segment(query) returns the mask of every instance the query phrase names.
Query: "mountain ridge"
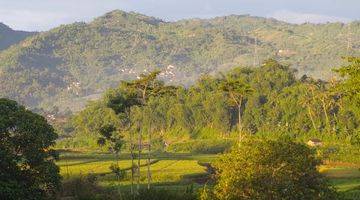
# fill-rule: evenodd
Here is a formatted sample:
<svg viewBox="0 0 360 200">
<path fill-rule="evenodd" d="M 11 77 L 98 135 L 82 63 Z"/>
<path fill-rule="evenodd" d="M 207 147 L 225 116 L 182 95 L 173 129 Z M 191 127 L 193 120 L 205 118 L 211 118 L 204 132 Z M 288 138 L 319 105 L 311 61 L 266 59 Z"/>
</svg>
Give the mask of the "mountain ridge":
<svg viewBox="0 0 360 200">
<path fill-rule="evenodd" d="M 31 32 L 16 30 L 11 29 L 9 26 L 1 22 L 0 23 L 0 51 L 4 50 L 13 45 L 18 43 L 26 38 L 35 34 L 37 33 L 35 32 Z"/>
<path fill-rule="evenodd" d="M 214 73 L 221 71 L 226 71 L 236 66 L 259 66 L 264 59 L 275 58 L 280 61 L 291 65 L 299 71 L 299 75 L 306 74 L 325 79 L 332 76 L 331 68 L 341 64 L 341 56 L 352 55 L 358 55 L 360 51 L 360 22 L 355 22 L 348 24 L 339 23 L 294 25 L 274 19 L 270 19 L 245 15 L 235 15 L 205 19 L 192 19 L 169 22 L 137 13 L 131 13 L 115 10 L 97 18 L 88 23 L 80 22 L 61 26 L 32 36 L 0 53 L 0 96 L 5 96 L 18 100 L 31 107 L 49 107 L 54 104 L 63 107 L 74 100 L 100 93 L 110 87 L 115 87 L 120 80 L 136 79 L 139 74 L 156 69 L 162 70 L 161 78 L 172 84 L 192 84 L 201 74 Z M 345 39 L 350 35 L 353 43 L 350 49 Z M 353 34 L 347 34 L 350 29 Z"/>
</svg>

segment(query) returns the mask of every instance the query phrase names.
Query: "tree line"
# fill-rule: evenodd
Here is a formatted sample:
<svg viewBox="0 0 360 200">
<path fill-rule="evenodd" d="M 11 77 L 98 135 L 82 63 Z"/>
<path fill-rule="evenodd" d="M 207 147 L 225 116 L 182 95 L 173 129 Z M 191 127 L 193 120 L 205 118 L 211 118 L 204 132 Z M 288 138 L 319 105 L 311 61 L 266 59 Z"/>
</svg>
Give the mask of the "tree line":
<svg viewBox="0 0 360 200">
<path fill-rule="evenodd" d="M 184 141 L 190 139 L 214 139 L 234 137 L 237 133 L 246 134 L 263 134 L 270 133 L 289 134 L 296 138 L 306 135 L 324 138 L 346 138 L 356 143 L 358 142 L 359 116 L 358 102 L 352 99 L 358 98 L 354 92 L 356 84 L 351 81 L 357 78 L 344 79 L 340 78 L 329 81 L 317 80 L 307 76 L 296 78 L 294 69 L 278 63 L 274 60 L 268 60 L 259 68 L 236 68 L 225 74 L 218 76 L 203 75 L 194 85 L 188 88 L 180 86 L 167 86 L 161 81 L 155 78 L 157 73 L 153 73 L 135 81 L 123 82 L 117 88 L 108 90 L 101 100 L 92 102 L 72 119 L 75 132 L 96 138 L 102 126 L 111 124 L 121 130 L 126 126 L 132 130 L 152 132 L 152 140 L 167 142 Z M 349 57 L 349 65 L 337 70 L 339 74 L 348 77 L 353 77 L 350 70 L 358 68 L 358 59 Z M 152 76 L 151 86 L 141 85 Z M 128 131 L 123 131 L 125 138 L 129 137 Z M 128 103 L 129 99 L 133 99 L 133 103 Z M 134 87 L 138 87 L 134 93 Z"/>
</svg>

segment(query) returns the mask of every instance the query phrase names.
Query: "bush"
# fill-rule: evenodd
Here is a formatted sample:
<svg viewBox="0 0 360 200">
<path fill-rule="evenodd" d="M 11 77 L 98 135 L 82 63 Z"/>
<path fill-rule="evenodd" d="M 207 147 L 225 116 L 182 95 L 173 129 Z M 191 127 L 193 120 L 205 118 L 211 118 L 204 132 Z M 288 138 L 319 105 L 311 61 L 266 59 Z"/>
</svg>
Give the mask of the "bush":
<svg viewBox="0 0 360 200">
<path fill-rule="evenodd" d="M 203 199 L 241 199 L 245 200 L 249 199 L 296 199 L 319 200 L 337 199 L 338 196 L 333 188 L 331 188 L 326 178 L 318 172 L 317 167 L 321 162 L 316 158 L 316 154 L 314 150 L 301 143 L 296 143 L 288 139 L 279 139 L 275 140 L 263 139 L 247 139 L 229 153 L 221 157 L 215 164 L 218 179 L 213 191 L 205 191 L 206 194 L 201 195 Z"/>
<path fill-rule="evenodd" d="M 117 164 L 114 164 L 110 165 L 109 169 L 115 174 L 118 180 L 121 180 L 125 178 L 126 172 L 125 170 L 121 170 L 119 166 Z"/>
<path fill-rule="evenodd" d="M 167 150 L 173 152 L 183 152 L 209 154 L 213 154 L 222 153 L 228 150 L 232 147 L 235 142 L 231 140 L 195 140 L 197 141 L 192 141 L 180 143 L 175 143 L 169 146 Z"/>
</svg>

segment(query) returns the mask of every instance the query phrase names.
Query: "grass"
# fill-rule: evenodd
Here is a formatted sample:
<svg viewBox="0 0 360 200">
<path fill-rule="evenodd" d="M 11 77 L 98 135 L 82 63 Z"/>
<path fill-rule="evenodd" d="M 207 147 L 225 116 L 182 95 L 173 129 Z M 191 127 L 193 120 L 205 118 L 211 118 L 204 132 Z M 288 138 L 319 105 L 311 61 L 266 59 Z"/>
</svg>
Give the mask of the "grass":
<svg viewBox="0 0 360 200">
<path fill-rule="evenodd" d="M 200 163 L 211 162 L 216 159 L 219 155 L 194 155 L 183 153 L 165 153 L 161 154 L 157 154 L 151 165 L 151 175 L 153 185 L 157 187 L 165 187 L 171 190 L 178 190 L 186 188 L 189 184 L 194 184 L 196 188 L 202 187 L 205 182 L 203 177 L 206 177 L 206 168 Z M 61 155 L 61 159 L 56 164 L 60 167 L 61 174 L 65 179 L 82 175 L 93 174 L 99 175 L 99 184 L 106 187 L 128 189 L 130 186 L 130 170 L 127 170 L 126 176 L 123 180 L 118 181 L 115 175 L 111 173 L 109 166 L 116 162 L 114 156 L 110 154 L 94 152 L 66 152 Z M 347 199 L 360 199 L 360 174 L 359 165 L 340 163 L 330 163 L 319 168 L 320 172 L 329 178 L 331 183 L 337 190 L 345 195 Z M 119 165 L 121 169 L 129 169 L 131 166 L 131 161 L 128 154 L 123 154 L 120 158 Z M 140 180 L 141 184 L 147 184 L 147 173 L 146 161 L 144 158 L 141 162 L 142 167 L 140 168 L 141 172 Z"/>
</svg>

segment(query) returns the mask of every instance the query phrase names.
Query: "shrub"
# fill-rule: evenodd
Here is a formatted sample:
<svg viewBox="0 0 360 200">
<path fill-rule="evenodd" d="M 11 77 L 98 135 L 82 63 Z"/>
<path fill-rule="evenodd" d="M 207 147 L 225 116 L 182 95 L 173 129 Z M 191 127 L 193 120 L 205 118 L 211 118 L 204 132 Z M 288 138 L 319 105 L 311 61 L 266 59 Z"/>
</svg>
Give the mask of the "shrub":
<svg viewBox="0 0 360 200">
<path fill-rule="evenodd" d="M 316 154 L 314 150 L 301 143 L 296 143 L 288 139 L 279 139 L 275 140 L 261 139 L 247 139 L 229 153 L 223 156 L 214 164 L 217 171 L 217 183 L 212 191 L 202 195 L 204 199 L 264 199 L 296 199 L 319 200 L 337 199 L 337 194 L 329 185 L 328 180 L 318 172 L 317 167 L 321 162 L 316 158 Z"/>
<path fill-rule="evenodd" d="M 114 164 L 110 165 L 109 169 L 115 174 L 118 180 L 121 180 L 125 178 L 126 172 L 125 170 L 121 170 L 119 166 L 117 164 Z"/>
</svg>

